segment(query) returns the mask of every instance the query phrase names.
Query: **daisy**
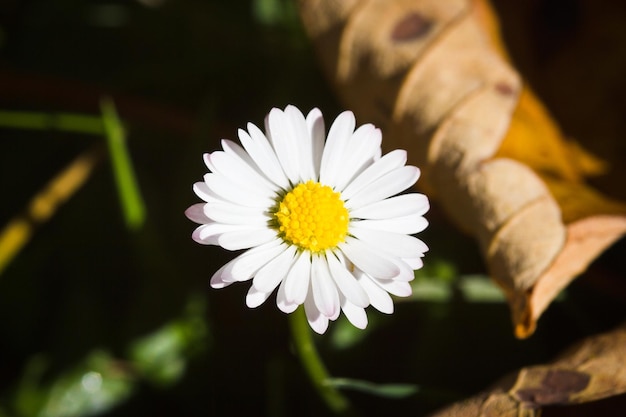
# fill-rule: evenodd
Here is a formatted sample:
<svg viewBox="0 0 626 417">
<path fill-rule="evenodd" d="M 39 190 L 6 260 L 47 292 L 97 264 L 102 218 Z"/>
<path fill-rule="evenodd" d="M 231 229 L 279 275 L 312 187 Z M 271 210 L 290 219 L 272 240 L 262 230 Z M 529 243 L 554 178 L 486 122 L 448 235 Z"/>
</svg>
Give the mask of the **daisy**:
<svg viewBox="0 0 626 417">
<path fill-rule="evenodd" d="M 355 117 L 349 110 L 340 114 L 332 125 L 326 138 L 323 118 L 319 109 L 314 109 L 305 117 L 295 106 L 287 106 L 284 111 L 274 107 L 266 118 L 265 134 L 252 123 L 237 132 L 241 145 L 229 140 L 221 141 L 223 150 L 204 154 L 204 161 L 209 170 L 202 181 L 194 184 L 194 192 L 205 202 L 192 205 L 185 212 L 189 219 L 199 224 L 191 236 L 198 243 L 245 251 L 216 271 L 210 282 L 212 288 L 223 288 L 235 282 L 253 281 L 246 296 L 246 305 L 252 309 L 264 303 L 277 288 L 276 303 L 281 312 L 290 313 L 303 304 L 310 327 L 320 334 L 325 332 L 330 320 L 336 320 L 341 310 L 354 326 L 365 329 L 367 322 L 365 307 L 371 306 L 390 315 L 393 311 L 392 295 L 403 297 L 410 295 L 414 270 L 421 268 L 423 254 L 429 249 L 422 241 L 411 235 L 423 231 L 428 224 L 423 215 L 430 209 L 427 197 L 417 193 L 396 195 L 412 186 L 421 174 L 417 167 L 406 165 L 407 155 L 404 150 L 395 150 L 381 157 L 381 131 L 368 123 L 355 130 Z"/>
</svg>

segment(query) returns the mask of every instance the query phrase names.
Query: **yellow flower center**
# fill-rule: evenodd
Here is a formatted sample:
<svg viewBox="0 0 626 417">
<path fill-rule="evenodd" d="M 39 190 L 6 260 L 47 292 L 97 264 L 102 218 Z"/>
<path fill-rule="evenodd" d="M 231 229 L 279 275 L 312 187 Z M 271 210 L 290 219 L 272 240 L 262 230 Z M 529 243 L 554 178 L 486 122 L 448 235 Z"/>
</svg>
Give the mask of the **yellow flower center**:
<svg viewBox="0 0 626 417">
<path fill-rule="evenodd" d="M 349 217 L 348 211 L 340 197 L 340 193 L 334 191 L 329 187 L 311 180 L 307 182 L 299 184 L 280 201 L 274 214 L 278 222 L 277 227 L 282 238 L 287 242 L 309 251 L 316 252 L 331 248 L 344 241 L 348 231 Z"/>
</svg>

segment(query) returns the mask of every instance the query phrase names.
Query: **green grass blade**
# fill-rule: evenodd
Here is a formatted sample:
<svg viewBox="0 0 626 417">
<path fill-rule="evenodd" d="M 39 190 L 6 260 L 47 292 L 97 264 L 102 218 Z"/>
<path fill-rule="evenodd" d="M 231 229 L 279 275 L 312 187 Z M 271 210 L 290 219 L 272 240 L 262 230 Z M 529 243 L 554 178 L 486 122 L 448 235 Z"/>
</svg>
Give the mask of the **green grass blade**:
<svg viewBox="0 0 626 417">
<path fill-rule="evenodd" d="M 132 230 L 137 230 L 142 226 L 145 220 L 145 206 L 139 190 L 132 164 L 131 158 L 126 145 L 126 137 L 124 129 L 119 119 L 113 103 L 110 99 L 106 98 L 101 101 L 102 119 L 105 131 L 114 174 L 124 217 L 128 228 Z"/>
<path fill-rule="evenodd" d="M 8 111 L 0 110 L 0 126 L 7 128 L 35 130 L 57 130 L 67 132 L 98 135 L 103 135 L 105 132 L 102 119 L 98 116 L 85 115 L 66 113 L 50 113 L 15 111 Z"/>
<path fill-rule="evenodd" d="M 346 378 L 328 378 L 325 382 L 326 385 L 339 389 L 344 389 L 357 391 L 381 397 L 398 399 L 410 396 L 418 392 L 420 388 L 416 385 L 410 384 L 378 384 L 363 380 Z"/>
</svg>

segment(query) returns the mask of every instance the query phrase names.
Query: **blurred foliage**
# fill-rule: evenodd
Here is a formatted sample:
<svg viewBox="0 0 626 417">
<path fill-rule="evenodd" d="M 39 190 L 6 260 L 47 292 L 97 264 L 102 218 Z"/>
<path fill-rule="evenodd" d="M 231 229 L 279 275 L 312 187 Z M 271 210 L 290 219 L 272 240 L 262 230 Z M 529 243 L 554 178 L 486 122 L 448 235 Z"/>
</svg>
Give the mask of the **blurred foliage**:
<svg viewBox="0 0 626 417">
<path fill-rule="evenodd" d="M 53 417 L 66 417 L 100 415 L 128 398 L 140 382 L 145 381 L 162 387 L 174 384 L 181 378 L 189 359 L 203 351 L 207 343 L 207 331 L 204 317 L 205 309 L 204 298 L 193 297 L 189 302 L 185 316 L 164 325 L 161 329 L 133 341 L 130 350 L 130 356 L 128 360 L 114 358 L 111 353 L 103 349 L 95 349 L 88 353 L 86 357 L 50 382 L 41 382 L 49 362 L 44 354 L 35 355 L 28 361 L 15 395 L 14 404 L 15 415 L 24 416 Z"/>
<path fill-rule="evenodd" d="M 340 111 L 298 23 L 294 3 L 287 0 L 134 0 L 7 0 L 0 5 L 0 228 L 16 217 L 28 220 L 33 234 L 0 275 L 0 358 L 0 416 L 272 415 L 329 415 L 294 356 L 286 318 L 270 301 L 254 311 L 244 307 L 244 285 L 217 291 L 208 288 L 208 277 L 232 255 L 217 248 L 201 247 L 189 238 L 194 226 L 182 214 L 196 200 L 190 186 L 205 173 L 200 154 L 215 149 L 220 138 L 235 138 L 236 130 L 250 120 L 260 126 L 269 108 L 293 103 L 305 111 L 317 105 L 331 119 Z M 451 227 L 435 204 L 427 216 L 432 224 L 421 237 L 431 248 L 415 281 L 415 297 L 397 303 L 393 316 L 368 309 L 369 327 L 361 332 L 340 318 L 325 336 L 313 336 L 333 378 L 329 383 L 341 388 L 363 415 L 387 415 L 390 408 L 420 415 L 483 388 L 505 373 L 528 364 L 545 361 L 573 341 L 591 333 L 610 328 L 626 316 L 622 243 L 609 251 L 546 313 L 535 336 L 523 342 L 513 339 L 507 305 L 487 278 L 475 243 Z M 146 214 L 141 227 L 129 228 L 119 203 L 113 164 L 97 163 L 84 183 L 44 221 L 35 222 L 27 215 L 30 201 L 79 156 L 92 149 L 105 149 L 106 134 L 101 121 L 101 98 L 110 96 L 123 129 L 127 160 Z"/>
</svg>

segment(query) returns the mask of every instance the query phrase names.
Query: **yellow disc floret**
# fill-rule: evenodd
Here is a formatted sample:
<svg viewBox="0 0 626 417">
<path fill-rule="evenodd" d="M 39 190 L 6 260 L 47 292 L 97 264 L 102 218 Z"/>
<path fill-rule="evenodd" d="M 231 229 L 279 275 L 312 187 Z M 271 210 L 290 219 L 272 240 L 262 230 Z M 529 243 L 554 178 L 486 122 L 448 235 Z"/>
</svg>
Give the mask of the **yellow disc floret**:
<svg viewBox="0 0 626 417">
<path fill-rule="evenodd" d="M 302 249 L 317 252 L 332 248 L 344 241 L 348 231 L 349 217 L 348 211 L 345 207 L 339 193 L 334 191 L 329 187 L 311 180 L 305 183 L 301 183 L 285 195 L 277 205 L 274 215 L 278 223 L 277 227 L 281 236 L 286 242 L 296 245 Z"/>
</svg>

